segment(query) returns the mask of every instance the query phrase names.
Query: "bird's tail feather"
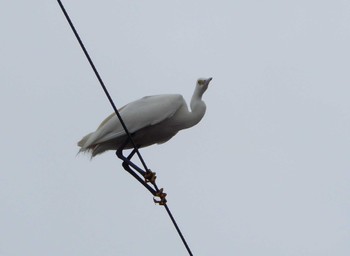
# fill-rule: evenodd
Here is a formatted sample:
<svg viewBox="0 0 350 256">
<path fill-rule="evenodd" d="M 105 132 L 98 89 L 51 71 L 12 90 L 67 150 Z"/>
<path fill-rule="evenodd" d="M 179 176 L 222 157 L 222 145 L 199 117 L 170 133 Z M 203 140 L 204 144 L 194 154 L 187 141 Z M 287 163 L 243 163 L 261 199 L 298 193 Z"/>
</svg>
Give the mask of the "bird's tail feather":
<svg viewBox="0 0 350 256">
<path fill-rule="evenodd" d="M 89 138 L 90 138 L 93 133 L 90 133 L 88 134 L 81 139 L 77 144 L 80 148 L 77 154 L 81 153 L 82 152 L 87 153 L 91 153 L 92 150 L 91 145 L 87 145 L 87 142 Z"/>
<path fill-rule="evenodd" d="M 92 134 L 93 133 L 90 133 L 88 134 L 81 139 L 77 144 L 79 147 L 84 148 L 85 145 L 87 141 Z"/>
<path fill-rule="evenodd" d="M 81 153 L 87 153 L 91 154 L 91 158 L 92 158 L 97 155 L 100 154 L 108 149 L 108 143 L 95 144 L 91 144 L 91 141 L 88 141 L 94 138 L 92 137 L 94 133 L 92 132 L 83 137 L 77 144 L 80 148 L 78 152 L 78 154 Z M 107 149 L 106 147 L 107 145 Z"/>
</svg>

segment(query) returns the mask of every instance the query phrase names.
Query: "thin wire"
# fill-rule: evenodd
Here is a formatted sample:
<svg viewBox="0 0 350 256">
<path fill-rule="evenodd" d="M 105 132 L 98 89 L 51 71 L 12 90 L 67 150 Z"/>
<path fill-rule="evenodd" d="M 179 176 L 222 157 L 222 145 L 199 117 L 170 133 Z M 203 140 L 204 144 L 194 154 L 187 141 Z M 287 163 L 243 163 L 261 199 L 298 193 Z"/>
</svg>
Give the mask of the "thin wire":
<svg viewBox="0 0 350 256">
<path fill-rule="evenodd" d="M 188 252 L 190 256 L 194 256 L 193 255 L 191 251 L 190 248 L 187 243 L 183 235 L 174 218 L 167 204 L 165 202 L 164 206 L 170 218 L 182 241 Z"/>
<path fill-rule="evenodd" d="M 60 0 L 57 0 L 58 3 L 68 22 L 80 45 L 93 70 L 98 80 L 108 99 L 112 107 L 128 137 L 131 142 L 133 147 L 147 173 L 149 170 L 138 149 L 132 137 L 125 124 L 108 91 L 92 60 L 85 47 L 69 16 Z M 165 202 L 164 206 L 171 220 L 188 252 L 190 256 L 194 256 L 193 255 L 185 239 L 174 218 L 167 204 Z M 157 191 L 159 191 L 158 186 L 154 185 Z"/>
</svg>

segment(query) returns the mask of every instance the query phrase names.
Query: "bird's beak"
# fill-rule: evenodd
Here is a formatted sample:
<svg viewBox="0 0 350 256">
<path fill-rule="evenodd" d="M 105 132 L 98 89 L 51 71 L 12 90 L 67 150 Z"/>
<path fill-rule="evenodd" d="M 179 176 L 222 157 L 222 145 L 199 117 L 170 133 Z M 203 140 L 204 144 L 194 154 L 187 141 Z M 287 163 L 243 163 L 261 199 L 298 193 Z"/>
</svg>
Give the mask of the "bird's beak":
<svg viewBox="0 0 350 256">
<path fill-rule="evenodd" d="M 206 80 L 206 84 L 209 85 L 210 81 L 214 78 L 211 77 Z"/>
</svg>

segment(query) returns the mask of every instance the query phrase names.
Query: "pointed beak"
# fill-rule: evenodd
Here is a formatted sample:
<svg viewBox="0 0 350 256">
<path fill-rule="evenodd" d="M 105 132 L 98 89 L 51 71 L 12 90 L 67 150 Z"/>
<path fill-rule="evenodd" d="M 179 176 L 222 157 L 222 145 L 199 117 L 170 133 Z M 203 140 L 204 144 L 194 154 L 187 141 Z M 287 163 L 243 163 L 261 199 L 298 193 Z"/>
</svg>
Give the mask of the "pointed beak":
<svg viewBox="0 0 350 256">
<path fill-rule="evenodd" d="M 211 77 L 206 80 L 207 85 L 209 85 L 210 81 L 214 78 Z"/>
</svg>

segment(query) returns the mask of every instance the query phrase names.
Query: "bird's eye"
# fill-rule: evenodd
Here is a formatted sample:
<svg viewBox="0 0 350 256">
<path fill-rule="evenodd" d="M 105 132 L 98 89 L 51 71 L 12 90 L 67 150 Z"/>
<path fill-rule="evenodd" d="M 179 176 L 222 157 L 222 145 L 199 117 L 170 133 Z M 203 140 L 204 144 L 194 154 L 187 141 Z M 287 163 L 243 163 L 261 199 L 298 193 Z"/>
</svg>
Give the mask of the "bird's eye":
<svg viewBox="0 0 350 256">
<path fill-rule="evenodd" d="M 205 84 L 204 83 L 204 81 L 202 80 L 198 80 L 198 84 L 201 85 Z"/>
</svg>

